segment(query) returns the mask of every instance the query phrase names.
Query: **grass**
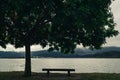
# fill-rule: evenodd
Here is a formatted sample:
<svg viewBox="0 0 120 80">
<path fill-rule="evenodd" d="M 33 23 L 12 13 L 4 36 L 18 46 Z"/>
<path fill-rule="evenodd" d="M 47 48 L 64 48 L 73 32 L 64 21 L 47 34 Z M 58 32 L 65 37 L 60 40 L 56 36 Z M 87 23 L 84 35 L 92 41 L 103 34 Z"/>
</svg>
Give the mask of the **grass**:
<svg viewBox="0 0 120 80">
<path fill-rule="evenodd" d="M 24 77 L 23 74 L 23 72 L 0 72 L 0 80 L 120 80 L 120 74 L 110 73 L 77 73 L 71 74 L 70 78 L 69 76 L 66 75 L 68 74 L 60 74 L 56 73 L 58 74 L 54 73 L 50 74 L 50 76 L 47 76 L 46 73 L 32 73 L 32 76 L 27 78 L 28 77 Z"/>
</svg>

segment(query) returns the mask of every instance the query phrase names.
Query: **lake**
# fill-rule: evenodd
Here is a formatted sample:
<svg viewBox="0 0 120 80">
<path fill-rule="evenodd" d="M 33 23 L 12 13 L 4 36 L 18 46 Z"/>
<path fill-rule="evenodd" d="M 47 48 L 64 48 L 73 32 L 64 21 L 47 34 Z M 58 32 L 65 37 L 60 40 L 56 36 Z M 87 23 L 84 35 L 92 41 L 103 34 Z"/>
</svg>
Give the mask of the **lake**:
<svg viewBox="0 0 120 80">
<path fill-rule="evenodd" d="M 42 68 L 74 68 L 76 70 L 75 73 L 91 73 L 95 72 L 100 73 L 120 73 L 120 59 L 115 58 L 117 59 L 110 58 L 112 59 L 108 58 L 110 59 L 102 58 L 32 58 L 32 72 L 42 72 Z M 25 60 L 23 59 L 0 59 L 0 70 L 1 72 L 6 71 L 24 71 Z"/>
</svg>

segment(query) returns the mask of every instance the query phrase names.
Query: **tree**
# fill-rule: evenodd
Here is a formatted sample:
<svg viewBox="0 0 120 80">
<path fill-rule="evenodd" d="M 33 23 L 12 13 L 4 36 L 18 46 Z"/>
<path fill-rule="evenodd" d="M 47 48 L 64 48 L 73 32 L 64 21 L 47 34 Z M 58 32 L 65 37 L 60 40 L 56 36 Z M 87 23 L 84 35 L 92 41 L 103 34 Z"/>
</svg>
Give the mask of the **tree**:
<svg viewBox="0 0 120 80">
<path fill-rule="evenodd" d="M 2 9 L 3 13 L 0 14 L 1 19 L 0 26 L 3 26 L 1 27 L 6 29 L 2 30 L 5 32 L 5 35 L 2 34 L 4 38 L 4 40 L 1 39 L 0 41 L 5 41 L 13 45 L 17 48 L 25 46 L 26 55 L 25 60 L 26 58 L 25 69 L 25 76 L 31 76 L 31 69 L 30 46 L 34 44 L 40 44 L 43 48 L 49 45 L 49 51 L 51 51 L 55 50 L 60 51 L 63 53 L 74 53 L 74 49 L 77 47 L 75 46 L 82 43 L 83 47 L 88 47 L 92 49 L 99 49 L 102 45 L 102 44 L 106 43 L 106 38 L 109 37 L 115 36 L 119 33 L 114 28 L 115 25 L 113 15 L 110 8 L 110 3 L 111 5 L 112 0 L 103 0 L 105 1 L 97 0 L 39 0 L 3 0 L 1 1 L 0 2 L 0 8 Z"/>
<path fill-rule="evenodd" d="M 0 0 L 0 46 L 4 48 L 6 48 L 6 44 L 8 43 L 7 39 L 8 40 L 6 36 L 8 34 L 4 31 L 6 31 L 6 28 L 4 22 L 4 10 L 2 4 L 1 6 L 2 2 Z"/>
</svg>

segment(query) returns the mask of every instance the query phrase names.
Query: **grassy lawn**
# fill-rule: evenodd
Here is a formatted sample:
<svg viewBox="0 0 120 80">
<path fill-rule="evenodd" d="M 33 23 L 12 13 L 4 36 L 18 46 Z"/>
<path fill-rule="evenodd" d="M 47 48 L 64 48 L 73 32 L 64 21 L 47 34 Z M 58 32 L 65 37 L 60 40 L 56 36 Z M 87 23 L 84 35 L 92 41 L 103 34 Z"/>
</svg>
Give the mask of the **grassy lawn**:
<svg viewBox="0 0 120 80">
<path fill-rule="evenodd" d="M 68 74 L 60 74 L 56 73 L 58 74 L 54 73 L 50 74 L 50 76 L 48 76 L 44 73 L 32 73 L 32 77 L 27 78 L 23 76 L 23 72 L 0 72 L 0 80 L 120 80 L 120 74 L 116 74 L 112 73 L 114 74 L 100 73 L 82 73 L 78 74 L 80 73 L 75 74 L 71 74 L 70 78 L 69 76 L 66 75 Z"/>
</svg>

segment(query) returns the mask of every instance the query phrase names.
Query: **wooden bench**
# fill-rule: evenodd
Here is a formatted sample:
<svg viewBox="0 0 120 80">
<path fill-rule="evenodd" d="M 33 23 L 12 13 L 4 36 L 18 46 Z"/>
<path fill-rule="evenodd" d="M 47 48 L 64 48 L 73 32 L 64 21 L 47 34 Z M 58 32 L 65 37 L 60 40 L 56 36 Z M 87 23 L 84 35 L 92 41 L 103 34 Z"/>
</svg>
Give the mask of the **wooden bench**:
<svg viewBox="0 0 120 80">
<path fill-rule="evenodd" d="M 68 76 L 70 76 L 70 72 L 73 71 L 75 71 L 75 69 L 57 69 L 49 68 L 45 68 L 41 70 L 43 71 L 47 71 L 47 74 L 49 77 L 50 71 L 67 71 L 68 72 Z"/>
</svg>

